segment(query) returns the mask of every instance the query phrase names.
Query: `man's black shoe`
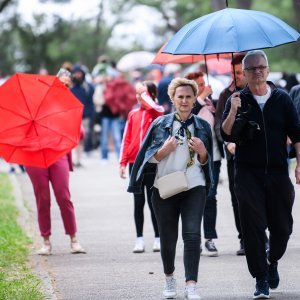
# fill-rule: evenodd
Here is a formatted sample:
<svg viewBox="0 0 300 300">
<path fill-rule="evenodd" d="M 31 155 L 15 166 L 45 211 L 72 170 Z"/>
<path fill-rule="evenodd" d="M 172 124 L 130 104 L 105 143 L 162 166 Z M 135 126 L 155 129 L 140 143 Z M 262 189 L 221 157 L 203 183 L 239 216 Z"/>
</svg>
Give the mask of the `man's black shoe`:
<svg viewBox="0 0 300 300">
<path fill-rule="evenodd" d="M 257 280 L 256 285 L 256 291 L 254 292 L 253 299 L 268 299 L 270 298 L 269 289 L 269 285 L 267 280 L 263 279 L 259 280 Z"/>
<path fill-rule="evenodd" d="M 240 244 L 240 248 L 241 249 L 237 250 L 236 255 L 240 256 L 244 256 L 245 254 L 245 250 L 243 241 L 241 241 Z"/>
<path fill-rule="evenodd" d="M 268 282 L 271 289 L 276 289 L 278 287 L 280 279 L 279 277 L 278 268 L 278 262 L 276 262 L 268 265 Z"/>
</svg>

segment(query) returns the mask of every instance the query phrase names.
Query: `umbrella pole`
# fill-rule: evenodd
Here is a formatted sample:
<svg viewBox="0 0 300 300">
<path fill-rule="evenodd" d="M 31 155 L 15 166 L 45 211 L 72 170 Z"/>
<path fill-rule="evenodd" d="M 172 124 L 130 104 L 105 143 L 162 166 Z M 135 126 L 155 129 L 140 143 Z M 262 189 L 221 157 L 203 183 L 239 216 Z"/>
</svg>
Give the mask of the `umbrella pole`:
<svg viewBox="0 0 300 300">
<path fill-rule="evenodd" d="M 233 52 L 231 52 L 232 62 L 233 71 L 234 83 L 234 89 L 236 92 L 237 88 L 236 82 L 235 69 L 235 65 L 233 63 L 234 55 L 233 57 Z"/>
<path fill-rule="evenodd" d="M 207 78 L 207 85 L 209 85 L 208 69 L 207 64 L 206 53 L 204 56 L 205 65 L 205 69 Z"/>
</svg>

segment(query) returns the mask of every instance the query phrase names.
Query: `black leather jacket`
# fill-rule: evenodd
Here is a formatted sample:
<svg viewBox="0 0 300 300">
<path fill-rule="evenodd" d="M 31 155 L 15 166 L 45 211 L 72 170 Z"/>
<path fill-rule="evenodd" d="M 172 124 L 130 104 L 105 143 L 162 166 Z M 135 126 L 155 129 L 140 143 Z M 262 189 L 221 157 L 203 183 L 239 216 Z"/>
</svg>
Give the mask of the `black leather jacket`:
<svg viewBox="0 0 300 300">
<path fill-rule="evenodd" d="M 140 149 L 132 169 L 128 190 L 128 192 L 135 193 L 142 193 L 142 183 L 143 175 L 151 169 L 153 173 L 153 164 L 149 163 L 148 161 L 162 146 L 166 140 L 172 133 L 172 127 L 174 120 L 174 113 L 165 115 L 158 118 L 153 122 L 148 130 L 147 134 Z M 207 190 L 213 183 L 213 179 L 212 170 L 213 166 L 212 147 L 212 135 L 210 125 L 204 120 L 194 115 L 193 114 L 195 131 L 194 135 L 202 140 L 208 152 L 208 163 L 201 166 L 205 175 Z"/>
</svg>

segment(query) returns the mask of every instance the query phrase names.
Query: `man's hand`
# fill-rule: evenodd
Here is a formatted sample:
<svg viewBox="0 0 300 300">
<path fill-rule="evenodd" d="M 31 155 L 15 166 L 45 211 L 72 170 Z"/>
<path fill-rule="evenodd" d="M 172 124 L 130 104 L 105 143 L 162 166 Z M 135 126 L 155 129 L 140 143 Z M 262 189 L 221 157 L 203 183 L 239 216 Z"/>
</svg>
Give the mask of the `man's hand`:
<svg viewBox="0 0 300 300">
<path fill-rule="evenodd" d="M 228 151 L 229 151 L 231 155 L 234 155 L 235 154 L 236 144 L 234 143 L 228 143 L 226 146 Z"/>
<path fill-rule="evenodd" d="M 232 94 L 231 99 L 231 107 L 229 113 L 227 117 L 224 121 L 222 125 L 222 128 L 224 132 L 228 135 L 231 135 L 231 131 L 236 118 L 237 112 L 239 107 L 241 107 L 241 102 L 240 93 L 238 92 L 236 92 Z"/>
<path fill-rule="evenodd" d="M 297 164 L 295 171 L 296 184 L 300 184 L 300 165 Z"/>
<path fill-rule="evenodd" d="M 232 94 L 231 101 L 231 112 L 236 114 L 239 107 L 241 107 L 241 103 L 240 92 L 236 92 Z"/>
</svg>

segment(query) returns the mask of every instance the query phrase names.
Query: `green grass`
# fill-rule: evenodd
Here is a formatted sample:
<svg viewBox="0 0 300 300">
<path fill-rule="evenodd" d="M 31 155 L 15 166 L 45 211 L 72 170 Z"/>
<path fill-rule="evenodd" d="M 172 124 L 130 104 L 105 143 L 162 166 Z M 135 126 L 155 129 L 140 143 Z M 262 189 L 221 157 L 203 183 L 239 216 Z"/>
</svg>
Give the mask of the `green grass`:
<svg viewBox="0 0 300 300">
<path fill-rule="evenodd" d="M 16 220 L 18 215 L 18 211 L 15 205 L 11 187 L 8 176 L 0 173 L 0 300 L 36 300 L 43 299 L 43 294 L 40 287 L 41 282 L 31 271 L 27 264 L 28 260 L 27 256 L 29 252 L 28 247 L 31 243 L 29 239 L 21 229 Z"/>
</svg>

